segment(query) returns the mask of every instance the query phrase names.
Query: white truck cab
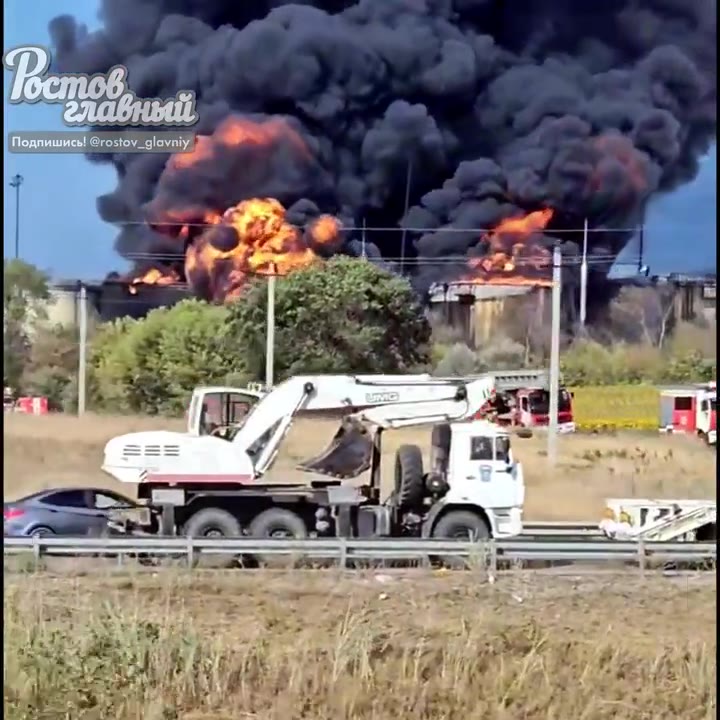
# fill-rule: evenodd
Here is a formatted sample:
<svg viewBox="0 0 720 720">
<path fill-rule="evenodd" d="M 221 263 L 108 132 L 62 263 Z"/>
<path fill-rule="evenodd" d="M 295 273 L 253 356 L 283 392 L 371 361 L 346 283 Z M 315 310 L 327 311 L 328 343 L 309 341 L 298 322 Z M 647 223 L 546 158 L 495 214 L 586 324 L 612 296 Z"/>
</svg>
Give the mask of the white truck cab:
<svg viewBox="0 0 720 720">
<path fill-rule="evenodd" d="M 442 500 L 443 504 L 456 506 L 465 505 L 484 509 L 488 519 L 493 537 L 513 536 L 522 533 L 522 511 L 525 495 L 524 479 L 522 465 L 514 459 L 509 432 L 487 421 L 474 421 L 466 423 L 455 423 L 451 425 L 450 457 L 447 471 L 448 491 Z"/>
</svg>

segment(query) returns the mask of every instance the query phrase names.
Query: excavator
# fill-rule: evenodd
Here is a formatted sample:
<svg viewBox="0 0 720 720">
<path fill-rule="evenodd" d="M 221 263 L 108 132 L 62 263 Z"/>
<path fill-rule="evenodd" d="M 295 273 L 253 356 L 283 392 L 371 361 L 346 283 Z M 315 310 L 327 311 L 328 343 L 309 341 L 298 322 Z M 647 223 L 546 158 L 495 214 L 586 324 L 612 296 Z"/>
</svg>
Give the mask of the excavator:
<svg viewBox="0 0 720 720">
<path fill-rule="evenodd" d="M 312 375 L 291 377 L 269 390 L 223 387 L 199 387 L 194 390 L 188 410 L 186 432 L 148 431 L 114 437 L 105 447 L 102 470 L 121 482 L 136 484 L 138 500 L 149 509 L 142 532 L 200 537 L 249 535 L 255 537 L 384 537 L 503 538 L 521 534 L 525 488 L 522 467 L 511 450 L 511 431 L 492 422 L 496 387 L 507 388 L 509 380 L 496 372 L 468 379 L 435 377 L 428 375 Z M 263 483 L 295 418 L 339 417 L 340 427 L 326 451 L 299 464 L 298 469 L 310 474 L 308 482 Z M 432 427 L 430 464 L 426 470 L 419 445 L 402 445 L 396 452 L 391 493 L 381 502 L 381 468 L 382 436 L 386 430 L 423 425 Z M 368 472 L 368 480 L 359 484 L 348 482 Z M 526 438 L 532 432 L 524 429 L 512 433 Z"/>
</svg>

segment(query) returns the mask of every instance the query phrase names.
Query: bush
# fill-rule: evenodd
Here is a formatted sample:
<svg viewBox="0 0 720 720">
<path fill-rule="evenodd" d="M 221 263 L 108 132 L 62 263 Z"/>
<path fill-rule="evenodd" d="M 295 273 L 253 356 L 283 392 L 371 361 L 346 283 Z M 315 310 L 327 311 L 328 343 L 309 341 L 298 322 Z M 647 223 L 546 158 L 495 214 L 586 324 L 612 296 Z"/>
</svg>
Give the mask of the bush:
<svg viewBox="0 0 720 720">
<path fill-rule="evenodd" d="M 210 305 L 198 300 L 186 300 L 172 307 L 153 310 L 142 320 L 123 319 L 104 326 L 93 342 L 91 359 L 92 377 L 91 390 L 93 403 L 102 409 L 117 412 L 141 412 L 149 414 L 176 414 L 182 411 L 193 388 L 200 384 L 224 384 L 229 375 L 244 372 L 246 354 L 229 329 L 227 308 Z"/>
<path fill-rule="evenodd" d="M 561 357 L 561 368 L 564 382 L 569 385 L 609 385 L 629 383 L 648 383 L 652 384 L 705 382 L 714 379 L 716 374 L 716 359 L 707 357 L 699 350 L 676 349 L 665 352 L 649 345 L 637 345 L 618 344 L 608 347 L 592 341 L 580 341 L 573 344 Z"/>
<path fill-rule="evenodd" d="M 34 334 L 27 361 L 23 371 L 21 383 L 24 394 L 47 397 L 50 410 L 68 410 L 69 385 L 77 386 L 76 380 L 79 360 L 79 349 L 77 331 L 73 328 L 66 328 L 58 325 L 54 327 L 38 327 Z"/>
<path fill-rule="evenodd" d="M 275 375 L 277 381 L 292 375 L 311 373 L 397 373 L 410 372 L 429 362 L 430 327 L 414 292 L 406 280 L 383 270 L 369 262 L 351 258 L 337 257 L 323 263 L 299 270 L 277 280 L 275 298 Z M 267 279 L 256 278 L 241 298 L 230 307 L 230 326 L 239 343 L 246 348 L 246 366 L 250 379 L 263 380 L 265 371 Z"/>
<path fill-rule="evenodd" d="M 435 370 L 435 375 L 442 377 L 459 376 L 467 376 L 475 373 L 477 368 L 477 359 L 474 353 L 468 346 L 461 343 L 457 343 L 446 350 L 444 354 L 437 364 Z"/>
</svg>

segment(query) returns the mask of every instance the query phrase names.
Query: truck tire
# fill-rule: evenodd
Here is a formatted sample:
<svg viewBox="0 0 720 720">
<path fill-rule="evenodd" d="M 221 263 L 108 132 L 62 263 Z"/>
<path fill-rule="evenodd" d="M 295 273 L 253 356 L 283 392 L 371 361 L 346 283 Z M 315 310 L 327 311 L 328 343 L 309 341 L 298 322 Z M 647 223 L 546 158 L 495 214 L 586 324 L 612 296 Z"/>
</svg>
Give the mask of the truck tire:
<svg viewBox="0 0 720 720">
<path fill-rule="evenodd" d="M 239 521 L 229 512 L 220 508 L 209 507 L 202 509 L 191 515 L 189 519 L 183 524 L 182 535 L 186 536 L 202 538 L 229 537 L 242 537 L 242 528 Z M 234 567 L 237 563 L 237 559 L 231 556 L 219 555 L 207 555 L 202 566 L 223 567 Z M 200 564 L 197 559 L 194 564 Z"/>
<path fill-rule="evenodd" d="M 485 520 L 477 514 L 471 511 L 457 510 L 452 510 L 443 515 L 438 521 L 432 531 L 432 537 L 441 539 L 468 540 L 478 541 L 489 540 L 491 536 L 490 528 Z M 443 564 L 451 568 L 462 569 L 467 568 L 468 564 L 464 559 L 451 556 L 444 556 L 439 559 Z"/>
<path fill-rule="evenodd" d="M 413 510 L 421 507 L 424 495 L 424 480 L 422 452 L 417 445 L 403 445 L 397 449 L 395 465 L 395 496 L 398 508 L 405 510 Z"/>
<path fill-rule="evenodd" d="M 250 524 L 249 530 L 252 537 L 267 538 L 279 537 L 291 539 L 305 539 L 309 534 L 304 520 L 298 515 L 292 511 L 284 508 L 271 508 L 258 514 Z M 278 555 L 262 554 L 255 557 L 256 561 L 265 567 L 286 567 L 296 562 L 287 556 Z"/>
</svg>

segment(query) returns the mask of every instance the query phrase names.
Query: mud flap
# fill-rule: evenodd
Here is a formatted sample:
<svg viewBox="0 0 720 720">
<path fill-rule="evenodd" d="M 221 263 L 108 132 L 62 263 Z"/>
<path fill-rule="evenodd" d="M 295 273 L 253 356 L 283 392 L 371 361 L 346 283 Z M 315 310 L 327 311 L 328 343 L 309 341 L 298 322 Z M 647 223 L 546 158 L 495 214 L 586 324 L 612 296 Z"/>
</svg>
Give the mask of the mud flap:
<svg viewBox="0 0 720 720">
<path fill-rule="evenodd" d="M 370 468 L 373 454 L 373 442 L 371 433 L 364 427 L 356 423 L 345 421 L 335 435 L 328 447 L 320 454 L 313 458 L 302 462 L 297 467 L 302 470 L 321 474 L 342 479 L 355 478 Z"/>
</svg>

